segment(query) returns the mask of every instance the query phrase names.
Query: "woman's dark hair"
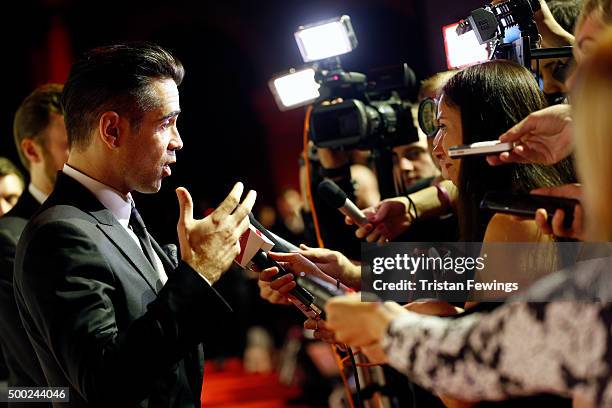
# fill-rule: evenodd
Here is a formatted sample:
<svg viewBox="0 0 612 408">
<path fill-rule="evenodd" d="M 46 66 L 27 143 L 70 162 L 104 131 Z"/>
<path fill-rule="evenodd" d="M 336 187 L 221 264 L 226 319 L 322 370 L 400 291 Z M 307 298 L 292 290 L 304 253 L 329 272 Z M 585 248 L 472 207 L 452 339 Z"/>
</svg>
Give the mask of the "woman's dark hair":
<svg viewBox="0 0 612 408">
<path fill-rule="evenodd" d="M 173 79 L 177 86 L 181 84 L 184 74 L 184 69 L 180 61 L 162 47 L 149 43 L 126 43 L 96 48 L 87 52 L 73 64 L 62 94 L 62 100 L 69 143 L 72 148 L 83 149 L 89 144 L 91 130 L 97 126 L 100 115 L 106 111 L 114 111 L 130 118 L 132 128 L 136 129 L 140 126 L 144 113 L 157 107 L 158 102 L 151 90 L 150 86 L 155 80 Z"/>
<path fill-rule="evenodd" d="M 509 61 L 495 60 L 464 69 L 451 78 L 442 91 L 447 105 L 460 109 L 462 125 L 463 144 L 494 140 L 532 112 L 542 109 L 546 106 L 546 102 L 533 76 L 526 68 Z M 562 184 L 566 182 L 565 178 L 558 169 L 554 167 L 528 164 L 524 165 L 512 164 L 494 167 L 490 166 L 482 156 L 462 158 L 459 176 L 459 190 L 458 213 L 461 240 L 478 242 L 482 241 L 488 223 L 492 215 L 479 209 L 480 202 L 487 191 L 511 191 L 517 193 L 526 193 L 535 188 Z"/>
</svg>

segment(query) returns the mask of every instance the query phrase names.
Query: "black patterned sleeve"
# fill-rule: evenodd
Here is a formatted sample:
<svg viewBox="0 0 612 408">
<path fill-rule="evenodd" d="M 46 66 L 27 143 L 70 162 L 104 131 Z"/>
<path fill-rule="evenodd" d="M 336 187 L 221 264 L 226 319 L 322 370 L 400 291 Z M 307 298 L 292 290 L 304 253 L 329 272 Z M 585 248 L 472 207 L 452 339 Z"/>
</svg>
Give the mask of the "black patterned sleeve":
<svg viewBox="0 0 612 408">
<path fill-rule="evenodd" d="M 612 362 L 611 336 L 612 308 L 609 304 L 561 301 L 548 303 L 509 303 L 488 314 L 475 314 L 456 319 L 432 317 L 408 313 L 393 321 L 384 340 L 384 347 L 391 365 L 408 376 L 411 380 L 437 392 L 468 400 L 496 400 L 544 392 L 565 395 L 577 395 L 599 406 L 612 406 L 611 366 Z"/>
</svg>

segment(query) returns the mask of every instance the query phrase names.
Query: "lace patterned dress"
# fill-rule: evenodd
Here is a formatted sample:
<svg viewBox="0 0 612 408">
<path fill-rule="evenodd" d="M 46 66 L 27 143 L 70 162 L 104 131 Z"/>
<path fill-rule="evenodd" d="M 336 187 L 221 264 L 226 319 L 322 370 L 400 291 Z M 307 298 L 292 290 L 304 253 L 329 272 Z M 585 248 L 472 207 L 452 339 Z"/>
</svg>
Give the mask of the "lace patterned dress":
<svg viewBox="0 0 612 408">
<path fill-rule="evenodd" d="M 553 393 L 566 396 L 577 395 L 602 407 L 612 406 L 612 304 L 607 302 L 612 301 L 612 258 L 600 258 L 580 263 L 570 269 L 557 273 L 538 283 L 521 296 L 487 314 L 477 313 L 454 319 L 418 315 L 412 313 L 403 315 L 392 322 L 383 343 L 391 366 L 404 373 L 413 381 L 436 392 L 467 400 L 496 400 L 539 393 Z"/>
</svg>

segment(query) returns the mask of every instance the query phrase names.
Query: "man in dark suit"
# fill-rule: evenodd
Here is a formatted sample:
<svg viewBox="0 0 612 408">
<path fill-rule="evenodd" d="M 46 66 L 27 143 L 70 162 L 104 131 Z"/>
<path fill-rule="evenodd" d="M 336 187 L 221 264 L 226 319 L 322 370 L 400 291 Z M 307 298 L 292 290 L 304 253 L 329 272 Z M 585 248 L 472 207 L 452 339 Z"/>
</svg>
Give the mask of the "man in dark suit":
<svg viewBox="0 0 612 408">
<path fill-rule="evenodd" d="M 8 386 L 15 387 L 46 386 L 46 380 L 34 351 L 21 322 L 15 301 L 13 286 L 13 268 L 16 245 L 23 230 L 28 221 L 52 191 L 56 175 L 68 158 L 68 141 L 60 102 L 63 85 L 55 84 L 47 84 L 36 89 L 21 103 L 14 117 L 14 139 L 22 164 L 28 170 L 30 181 L 28 186 L 10 212 L 0 219 L 0 319 L 3 323 L 0 332 L 0 345 L 9 371 Z"/>
<path fill-rule="evenodd" d="M 202 372 L 198 351 L 199 345 L 222 324 L 228 324 L 230 308 L 212 286 L 230 266 L 239 251 L 239 237 L 248 227 L 248 215 L 255 201 L 255 192 L 251 191 L 241 204 L 242 184 L 238 183 L 219 207 L 205 219 L 194 221 L 191 197 L 185 188 L 176 189 L 181 213 L 177 227 L 182 261 L 175 267 L 149 234 L 133 203 L 130 191 L 153 193 L 159 191 L 163 178 L 170 175 L 170 165 L 176 161 L 175 152 L 183 146 L 176 125 L 180 110 L 178 87 L 184 75 L 182 64 L 161 47 L 149 44 L 123 44 L 91 50 L 74 64 L 63 91 L 62 102 L 70 147 L 69 160 L 59 175 L 52 194 L 26 227 L 18 244 L 15 262 L 15 297 L 24 326 L 39 359 L 49 386 L 69 387 L 71 407 L 194 407 L 200 404 Z"/>
</svg>

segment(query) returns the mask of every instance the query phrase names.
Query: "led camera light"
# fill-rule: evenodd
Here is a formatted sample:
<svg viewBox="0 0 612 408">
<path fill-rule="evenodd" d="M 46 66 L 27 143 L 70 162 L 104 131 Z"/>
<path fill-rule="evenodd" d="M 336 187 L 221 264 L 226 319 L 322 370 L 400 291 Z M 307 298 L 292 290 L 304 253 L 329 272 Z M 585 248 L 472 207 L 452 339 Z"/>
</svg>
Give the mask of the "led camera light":
<svg viewBox="0 0 612 408">
<path fill-rule="evenodd" d="M 288 74 L 277 76 L 269 81 L 269 86 L 274 96 L 280 110 L 283 111 L 306 105 L 315 101 L 320 95 L 319 91 L 320 85 L 315 79 L 315 71 L 312 67 L 296 71 L 291 69 Z"/>
<path fill-rule="evenodd" d="M 357 40 L 351 24 L 349 16 L 344 15 L 336 19 L 301 27 L 296 31 L 294 35 L 303 59 L 306 63 L 325 59 L 348 53 L 357 47 Z"/>
</svg>

